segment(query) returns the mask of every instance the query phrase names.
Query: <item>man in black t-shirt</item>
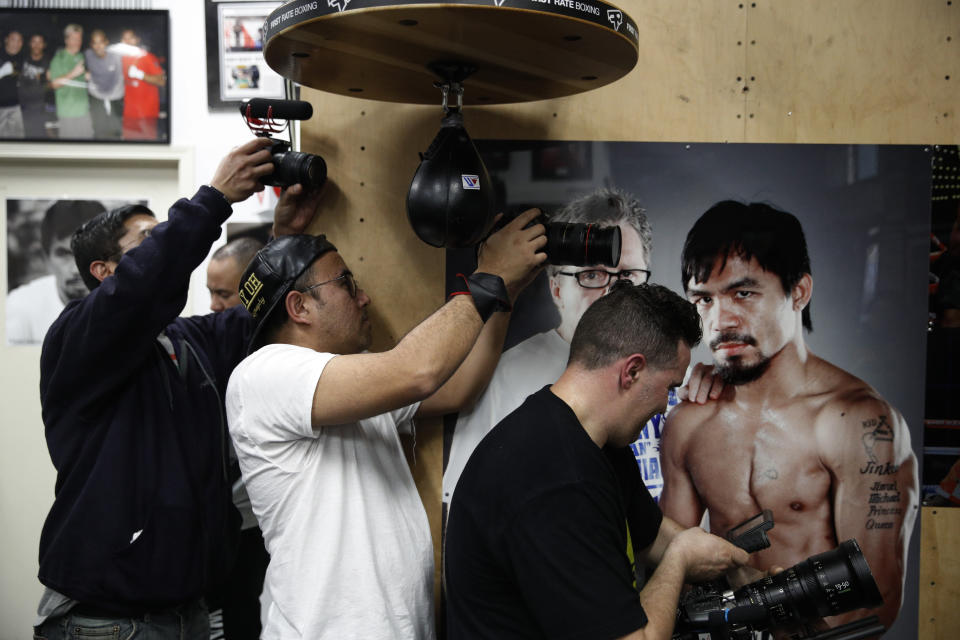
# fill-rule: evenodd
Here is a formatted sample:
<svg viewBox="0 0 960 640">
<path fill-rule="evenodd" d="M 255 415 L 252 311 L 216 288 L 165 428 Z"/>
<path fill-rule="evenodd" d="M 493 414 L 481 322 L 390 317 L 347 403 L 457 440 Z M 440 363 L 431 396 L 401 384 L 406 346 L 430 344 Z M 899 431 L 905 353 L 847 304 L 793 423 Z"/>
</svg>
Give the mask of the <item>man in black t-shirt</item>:
<svg viewBox="0 0 960 640">
<path fill-rule="evenodd" d="M 474 638 L 670 638 L 682 583 L 708 580 L 747 562 L 749 554 L 698 528 L 685 530 L 662 516 L 632 465 L 620 465 L 617 452 L 635 440 L 649 417 L 665 410 L 669 389 L 680 384 L 701 333 L 696 308 L 662 286 L 620 283 L 588 309 L 575 330 L 568 367 L 556 383 L 534 394 L 487 435 L 471 456 L 457 485 L 446 530 L 445 567 L 449 639 Z M 638 594 L 627 552 L 629 542 L 656 571 Z"/>
<path fill-rule="evenodd" d="M 46 51 L 46 40 L 42 34 L 36 33 L 30 36 L 28 50 L 24 55 L 19 85 L 19 99 L 22 111 L 26 137 L 30 139 L 43 139 L 51 137 L 47 125 L 56 119 L 56 113 L 53 94 L 47 74 L 52 56 Z"/>
<path fill-rule="evenodd" d="M 19 30 L 11 29 L 4 34 L 3 45 L 0 49 L 0 139 L 24 138 L 23 122 L 17 90 L 23 58 L 22 52 L 23 38 Z"/>
</svg>

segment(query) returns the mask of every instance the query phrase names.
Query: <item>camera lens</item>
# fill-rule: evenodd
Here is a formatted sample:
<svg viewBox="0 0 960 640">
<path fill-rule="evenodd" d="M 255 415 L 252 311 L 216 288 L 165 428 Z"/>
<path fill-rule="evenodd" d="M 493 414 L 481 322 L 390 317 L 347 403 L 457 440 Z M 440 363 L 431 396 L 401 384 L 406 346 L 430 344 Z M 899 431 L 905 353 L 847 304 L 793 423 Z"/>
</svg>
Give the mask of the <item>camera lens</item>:
<svg viewBox="0 0 960 640">
<path fill-rule="evenodd" d="M 806 621 L 826 616 L 831 616 L 861 608 L 873 608 L 882 604 L 883 600 L 873 576 L 856 540 L 851 539 L 844 542 L 835 549 L 812 556 L 775 576 L 765 578 L 745 586 L 735 592 L 736 606 L 761 605 L 766 608 L 772 627 L 785 623 Z"/>
<path fill-rule="evenodd" d="M 317 187 L 321 186 L 326 180 L 326 164 L 322 157 L 310 153 L 289 151 L 284 153 L 277 153 L 273 155 L 274 171 L 268 178 L 273 186 L 285 187 L 297 183 L 301 183 L 308 187 L 312 186 Z"/>
<path fill-rule="evenodd" d="M 544 249 L 550 263 L 556 265 L 589 266 L 600 265 L 616 267 L 620 260 L 621 244 L 621 232 L 618 226 L 603 227 L 593 224 L 555 222 L 546 224 L 547 245 Z"/>
</svg>

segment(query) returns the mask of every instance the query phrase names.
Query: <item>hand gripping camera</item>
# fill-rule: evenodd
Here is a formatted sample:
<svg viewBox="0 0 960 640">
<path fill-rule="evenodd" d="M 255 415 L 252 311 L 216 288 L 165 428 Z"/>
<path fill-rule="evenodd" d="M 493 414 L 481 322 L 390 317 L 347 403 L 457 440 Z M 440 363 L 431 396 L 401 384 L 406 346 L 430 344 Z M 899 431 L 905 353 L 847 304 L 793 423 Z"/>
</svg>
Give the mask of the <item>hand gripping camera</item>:
<svg viewBox="0 0 960 640">
<path fill-rule="evenodd" d="M 755 631 L 789 629 L 795 639 L 840 640 L 856 640 L 882 633 L 886 628 L 873 616 L 824 631 L 816 631 L 809 626 L 822 617 L 832 616 L 862 608 L 874 608 L 883 604 L 882 596 L 856 540 L 852 539 L 841 543 L 836 549 L 814 555 L 777 575 L 766 577 L 733 591 L 724 582 L 714 582 L 697 585 L 681 598 L 673 638 L 679 640 L 713 639 L 751 640 Z M 773 527 L 772 513 L 767 510 L 730 530 L 726 537 L 734 544 L 750 552 L 771 546 L 765 532 Z"/>
<path fill-rule="evenodd" d="M 270 138 L 273 143 L 269 149 L 274 167 L 274 172 L 264 177 L 260 180 L 266 186 L 287 187 L 300 182 L 306 187 L 321 187 L 325 181 L 327 174 L 326 164 L 321 156 L 308 153 L 291 150 L 292 142 L 271 138 L 270 135 L 282 132 L 286 127 L 289 136 L 289 120 L 306 120 L 312 117 L 313 109 L 310 103 L 297 100 L 262 99 L 256 98 L 240 104 L 240 112 L 249 129 L 257 136 Z M 284 125 L 276 119 L 288 120 Z"/>
<path fill-rule="evenodd" d="M 529 224 L 544 224 L 547 243 L 542 250 L 547 256 L 547 263 L 555 265 L 568 265 L 577 267 L 602 265 L 614 268 L 619 264 L 622 246 L 621 229 L 617 225 L 605 226 L 597 224 L 551 221 L 548 215 L 542 214 Z M 498 231 L 524 211 L 534 207 L 534 205 L 520 205 L 511 207 L 494 225 L 487 237 Z"/>
</svg>

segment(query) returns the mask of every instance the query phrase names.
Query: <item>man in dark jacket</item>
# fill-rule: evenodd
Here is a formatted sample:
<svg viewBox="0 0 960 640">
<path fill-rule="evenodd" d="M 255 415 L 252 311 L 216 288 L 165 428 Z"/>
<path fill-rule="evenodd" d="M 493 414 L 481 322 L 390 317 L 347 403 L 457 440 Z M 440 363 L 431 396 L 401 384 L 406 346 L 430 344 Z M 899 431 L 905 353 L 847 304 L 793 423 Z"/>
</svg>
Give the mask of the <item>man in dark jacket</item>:
<svg viewBox="0 0 960 640">
<path fill-rule="evenodd" d="M 56 497 L 41 533 L 39 579 L 46 587 L 38 609 L 36 636 L 49 639 L 111 631 L 125 638 L 209 638 L 208 617 L 201 598 L 207 587 L 221 578 L 233 557 L 240 519 L 231 505 L 227 463 L 228 438 L 223 411 L 223 397 L 230 371 L 244 356 L 252 321 L 243 306 L 208 316 L 178 317 L 187 299 L 190 274 L 205 259 L 233 205 L 263 188 L 260 178 L 273 170 L 266 138 L 257 138 L 231 151 L 220 164 L 210 184 L 170 207 L 168 220 L 158 224 L 151 211 L 138 205 L 122 207 L 88 221 L 75 232 L 72 244 L 78 267 L 92 293 L 69 304 L 47 333 L 41 356 L 41 399 L 48 449 L 57 472 Z M 303 232 L 316 210 L 318 194 L 297 184 L 285 190 L 275 210 L 274 235 Z"/>
</svg>

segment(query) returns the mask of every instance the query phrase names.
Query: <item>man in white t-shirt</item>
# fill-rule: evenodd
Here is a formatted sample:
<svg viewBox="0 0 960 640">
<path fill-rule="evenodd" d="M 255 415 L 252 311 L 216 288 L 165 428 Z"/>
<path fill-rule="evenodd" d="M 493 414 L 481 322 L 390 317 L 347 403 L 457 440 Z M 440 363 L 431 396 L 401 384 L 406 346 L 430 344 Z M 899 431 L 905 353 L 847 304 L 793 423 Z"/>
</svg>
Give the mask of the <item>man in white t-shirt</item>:
<svg viewBox="0 0 960 640">
<path fill-rule="evenodd" d="M 372 334 L 366 308 L 370 301 L 332 244 L 322 236 L 286 236 L 267 245 L 248 266 L 241 280 L 241 300 L 257 321 L 250 354 L 233 372 L 227 390 L 228 420 L 244 479 L 271 558 L 265 583 L 271 597 L 262 638 L 429 640 L 435 637 L 433 606 L 433 548 L 427 518 L 401 447 L 397 429 L 411 429 L 413 417 L 454 412 L 476 397 L 496 366 L 514 297 L 535 276 L 545 258 L 542 224 L 523 229 L 540 212 L 530 209 L 483 244 L 477 271 L 464 280 L 463 290 L 407 334 L 394 348 L 382 353 L 367 353 Z"/>
</svg>

